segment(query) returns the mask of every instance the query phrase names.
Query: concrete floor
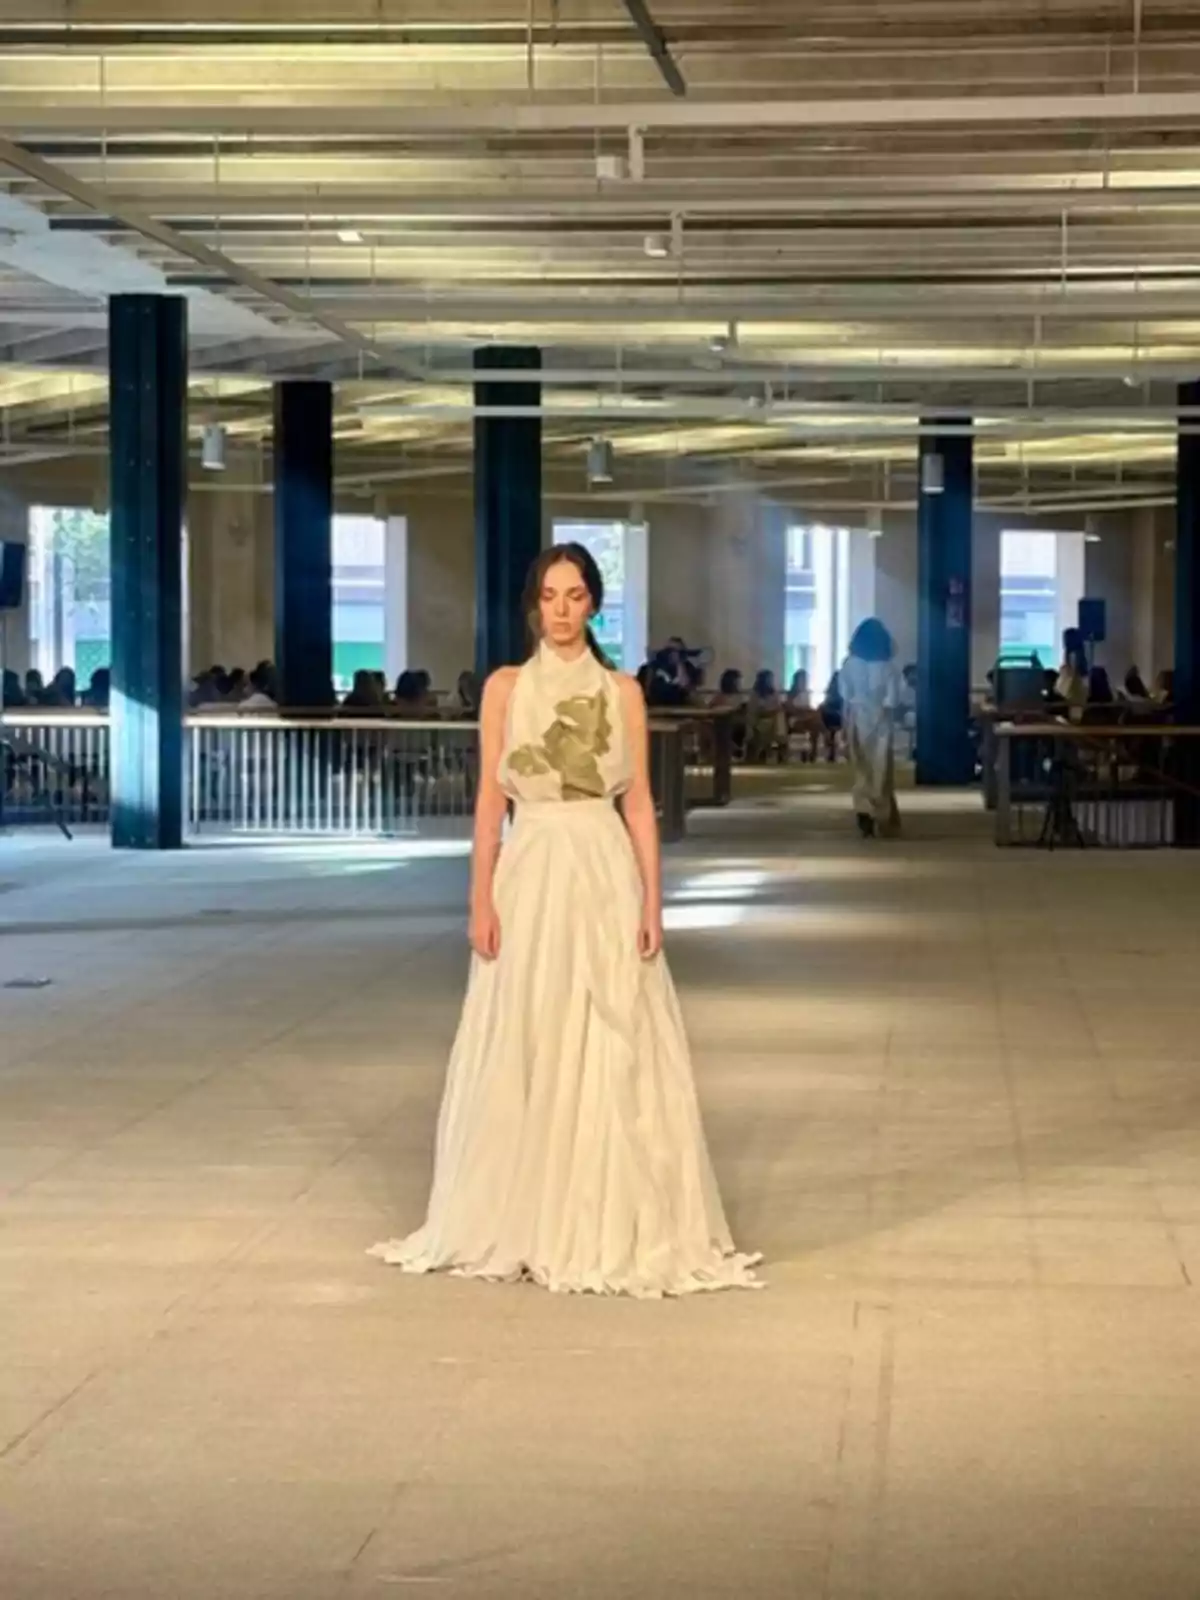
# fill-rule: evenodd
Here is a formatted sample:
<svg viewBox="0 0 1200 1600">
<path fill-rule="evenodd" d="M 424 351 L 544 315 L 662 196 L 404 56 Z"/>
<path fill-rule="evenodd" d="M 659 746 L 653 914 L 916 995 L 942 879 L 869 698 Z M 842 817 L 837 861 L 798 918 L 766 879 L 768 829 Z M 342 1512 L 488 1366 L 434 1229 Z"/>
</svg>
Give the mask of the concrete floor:
<svg viewBox="0 0 1200 1600">
<path fill-rule="evenodd" d="M 670 952 L 685 1004 L 713 1152 L 739 1241 L 766 1252 L 770 1289 L 664 1303 L 556 1299 L 536 1289 L 406 1277 L 363 1255 L 370 1241 L 421 1220 L 439 1086 L 464 980 L 464 858 L 394 847 L 200 851 L 169 859 L 117 858 L 90 841 L 0 839 L 0 981 L 53 979 L 51 987 L 0 990 L 0 1590 L 3 1600 L 332 1600 L 415 1590 L 450 1597 L 790 1596 L 866 1600 L 1200 1595 L 1200 858 L 998 853 L 963 803 L 910 805 L 911 837 L 899 846 L 860 846 L 820 791 L 761 795 L 670 854 Z"/>
</svg>

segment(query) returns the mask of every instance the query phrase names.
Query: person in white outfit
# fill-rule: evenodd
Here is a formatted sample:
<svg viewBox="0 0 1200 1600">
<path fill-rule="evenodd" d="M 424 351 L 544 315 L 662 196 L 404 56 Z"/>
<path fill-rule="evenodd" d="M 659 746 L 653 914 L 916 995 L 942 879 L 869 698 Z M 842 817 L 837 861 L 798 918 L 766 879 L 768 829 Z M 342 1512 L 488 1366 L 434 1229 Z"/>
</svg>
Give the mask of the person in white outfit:
<svg viewBox="0 0 1200 1600">
<path fill-rule="evenodd" d="M 704 1138 L 684 1027 L 662 946 L 660 866 L 655 808 L 649 784 L 646 709 L 638 682 L 609 668 L 587 626 L 604 600 L 600 570 L 585 547 L 566 545 L 544 551 L 531 569 L 525 598 L 535 649 L 521 668 L 501 668 L 488 679 L 482 700 L 480 788 L 476 807 L 470 911 L 471 971 L 438 1123 L 433 1186 L 425 1224 L 413 1235 L 376 1244 L 369 1252 L 411 1272 L 446 1271 L 500 1282 L 531 1281 L 554 1291 L 655 1297 L 759 1284 L 753 1269 L 760 1258 L 734 1249 Z"/>
<path fill-rule="evenodd" d="M 839 672 L 839 685 L 844 706 L 844 726 L 853 775 L 853 801 L 857 824 L 864 837 L 892 836 L 899 831 L 899 812 L 895 794 L 894 721 L 901 702 L 901 680 L 894 663 L 894 645 L 888 630 L 877 618 L 863 620 L 852 637 L 846 661 Z"/>
</svg>

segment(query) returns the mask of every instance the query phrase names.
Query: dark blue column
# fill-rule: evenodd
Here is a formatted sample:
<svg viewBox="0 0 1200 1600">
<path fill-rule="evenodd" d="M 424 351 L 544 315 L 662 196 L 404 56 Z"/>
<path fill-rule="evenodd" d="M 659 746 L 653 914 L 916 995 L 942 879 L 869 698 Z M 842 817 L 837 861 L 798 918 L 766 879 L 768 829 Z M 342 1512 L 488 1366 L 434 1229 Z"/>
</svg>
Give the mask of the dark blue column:
<svg viewBox="0 0 1200 1600">
<path fill-rule="evenodd" d="M 1176 719 L 1181 725 L 1197 726 L 1200 721 L 1200 418 L 1180 418 L 1177 443 L 1174 687 Z M 1175 843 L 1184 848 L 1200 847 L 1200 802 L 1195 791 L 1200 791 L 1200 746 L 1193 740 L 1179 740 L 1176 749 L 1177 776 L 1184 787 L 1176 796 L 1174 821 Z M 1182 383 L 1178 395 L 1180 407 L 1200 407 L 1200 382 Z"/>
<path fill-rule="evenodd" d="M 183 718 L 182 647 L 182 535 L 186 473 L 186 402 L 187 360 L 186 301 L 180 295 L 115 295 L 109 302 L 111 607 L 112 624 L 111 803 L 113 845 L 129 849 L 178 849 L 182 842 Z"/>
<path fill-rule="evenodd" d="M 319 381 L 291 381 L 276 385 L 274 423 L 274 485 L 277 678 L 281 705 L 298 708 L 323 708 L 333 704 L 333 594 L 332 571 L 333 460 L 333 385 Z"/>
<path fill-rule="evenodd" d="M 526 618 L 522 615 L 521 594 L 528 567 L 540 552 L 542 541 L 541 449 L 541 416 L 504 417 L 483 415 L 475 420 L 474 469 L 476 545 L 476 669 L 483 677 L 500 665 L 518 663 L 526 654 Z M 475 352 L 476 406 L 539 407 L 541 398 L 539 350 L 527 348 L 486 347 Z M 486 372 L 497 369 L 535 373 L 529 382 L 487 382 Z"/>
<path fill-rule="evenodd" d="M 973 755 L 969 736 L 971 652 L 970 640 L 973 472 L 973 440 L 969 431 L 940 433 L 932 430 L 920 438 L 918 483 L 919 615 L 916 775 L 919 784 L 953 786 L 970 783 L 973 773 Z M 965 430 L 969 419 L 954 419 L 955 425 Z"/>
</svg>

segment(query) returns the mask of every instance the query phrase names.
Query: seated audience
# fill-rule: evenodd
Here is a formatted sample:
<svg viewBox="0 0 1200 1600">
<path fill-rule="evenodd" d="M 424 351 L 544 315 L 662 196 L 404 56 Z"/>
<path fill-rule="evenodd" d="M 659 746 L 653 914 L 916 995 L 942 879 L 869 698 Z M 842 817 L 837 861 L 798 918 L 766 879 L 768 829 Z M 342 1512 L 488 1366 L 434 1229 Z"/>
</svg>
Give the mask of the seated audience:
<svg viewBox="0 0 1200 1600">
<path fill-rule="evenodd" d="M 840 682 L 840 674 L 836 670 L 828 683 L 819 711 L 827 742 L 827 758 L 831 763 L 836 760 L 838 740 L 843 728 L 844 718 L 844 704 Z"/>
<path fill-rule="evenodd" d="M 1146 702 L 1151 699 L 1151 695 L 1143 680 L 1137 667 L 1131 666 L 1125 676 L 1123 684 L 1124 697 L 1132 702 Z"/>
<path fill-rule="evenodd" d="M 478 677 L 473 671 L 465 670 L 459 674 L 453 706 L 453 715 L 460 720 L 476 720 L 479 715 L 481 697 Z"/>
<path fill-rule="evenodd" d="M 368 669 L 359 669 L 354 675 L 352 688 L 341 703 L 341 710 L 346 713 L 364 716 L 383 716 L 385 712 L 385 699 L 379 688 L 376 674 Z"/>
<path fill-rule="evenodd" d="M 747 706 L 748 736 L 748 759 L 753 762 L 765 762 L 774 757 L 778 760 L 786 758 L 787 738 L 787 721 L 782 700 L 777 690 L 774 674 L 764 668 L 757 673 Z"/>
<path fill-rule="evenodd" d="M 91 676 L 88 690 L 82 695 L 82 704 L 91 709 L 105 711 L 109 709 L 111 694 L 111 673 L 109 667 L 96 668 Z"/>
</svg>

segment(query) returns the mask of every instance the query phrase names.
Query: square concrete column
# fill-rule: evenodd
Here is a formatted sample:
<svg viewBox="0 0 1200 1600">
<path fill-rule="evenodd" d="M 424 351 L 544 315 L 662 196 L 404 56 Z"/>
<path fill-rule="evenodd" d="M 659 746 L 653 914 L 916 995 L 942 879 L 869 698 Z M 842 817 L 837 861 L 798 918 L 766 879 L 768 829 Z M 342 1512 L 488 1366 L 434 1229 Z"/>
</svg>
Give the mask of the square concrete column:
<svg viewBox="0 0 1200 1600">
<path fill-rule="evenodd" d="M 968 419 L 955 418 L 931 425 L 920 439 L 918 502 L 919 600 L 917 779 L 919 784 L 955 786 L 970 783 L 974 770 L 969 734 L 971 676 L 973 440 Z"/>
<path fill-rule="evenodd" d="M 476 669 L 482 679 L 498 666 L 520 662 L 527 654 L 527 622 L 520 603 L 526 574 L 542 548 L 541 386 L 538 377 L 542 357 L 537 349 L 488 347 L 475 351 L 475 405 L 489 409 L 475 419 L 476 631 Z M 528 381 L 488 382 L 487 373 L 498 370 L 530 373 Z"/>
<path fill-rule="evenodd" d="M 185 488 L 187 365 L 186 301 L 180 295 L 114 295 L 109 302 L 111 603 L 112 621 L 111 778 L 112 841 L 117 848 L 173 849 L 182 843 L 183 746 L 182 539 Z"/>
<path fill-rule="evenodd" d="M 299 708 L 325 708 L 333 703 L 333 595 L 332 572 L 333 461 L 333 385 L 318 381 L 289 381 L 276 385 L 274 422 L 275 518 L 276 664 L 281 705 Z"/>
</svg>

